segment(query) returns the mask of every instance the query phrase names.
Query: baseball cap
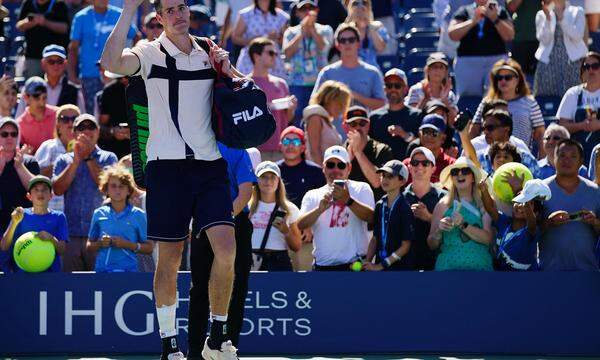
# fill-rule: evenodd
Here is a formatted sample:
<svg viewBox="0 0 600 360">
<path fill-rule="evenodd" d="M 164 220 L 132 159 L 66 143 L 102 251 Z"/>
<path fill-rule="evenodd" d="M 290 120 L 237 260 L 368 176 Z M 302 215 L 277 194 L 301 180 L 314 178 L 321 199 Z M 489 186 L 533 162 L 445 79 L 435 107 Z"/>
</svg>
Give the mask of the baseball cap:
<svg viewBox="0 0 600 360">
<path fill-rule="evenodd" d="M 199 20 L 210 21 L 212 14 L 209 8 L 203 5 L 196 4 L 189 7 L 190 12 L 193 16 L 193 20 Z"/>
<path fill-rule="evenodd" d="M 338 145 L 334 145 L 325 150 L 324 155 L 324 161 L 326 161 L 332 158 L 335 158 L 347 164 L 350 163 L 348 151 L 343 147 Z"/>
<path fill-rule="evenodd" d="M 525 182 L 524 186 L 520 194 L 513 198 L 513 201 L 519 203 L 525 203 L 536 198 L 540 198 L 544 201 L 550 200 L 551 196 L 551 189 L 540 179 L 532 179 Z"/>
<path fill-rule="evenodd" d="M 42 57 L 45 58 L 51 56 L 58 56 L 62 58 L 62 59 L 66 59 L 67 57 L 66 51 L 64 47 L 59 45 L 53 44 L 52 44 L 45 46 L 42 53 Z"/>
<path fill-rule="evenodd" d="M 445 121 L 443 117 L 437 114 L 429 114 L 424 117 L 421 125 L 419 128 L 419 130 L 426 128 L 434 129 L 435 130 L 441 133 L 445 131 L 446 130 L 446 126 Z"/>
<path fill-rule="evenodd" d="M 24 85 L 25 93 L 28 95 L 38 94 L 41 93 L 46 93 L 47 91 L 47 87 L 46 89 L 47 83 L 42 78 L 37 76 L 33 76 L 33 77 L 28 78 Z"/>
<path fill-rule="evenodd" d="M 28 191 L 30 191 L 32 187 L 39 183 L 43 183 L 47 185 L 51 191 L 52 189 L 52 184 L 51 180 L 47 177 L 43 175 L 37 175 L 35 176 L 29 180 L 28 185 Z"/>
<path fill-rule="evenodd" d="M 281 177 L 281 174 L 280 169 L 277 164 L 271 161 L 264 161 L 260 163 L 256 166 L 255 174 L 258 178 L 259 177 L 268 172 L 269 172 L 273 173 L 279 177 Z"/>
<path fill-rule="evenodd" d="M 448 66 L 448 62 L 447 58 L 444 53 L 440 52 L 437 52 L 430 54 L 426 61 L 426 66 L 428 66 L 435 63 L 441 63 L 445 65 L 446 66 Z"/>
<path fill-rule="evenodd" d="M 85 121 L 89 121 L 93 122 L 96 126 L 97 128 L 99 125 L 97 119 L 92 115 L 86 113 L 79 115 L 75 120 L 73 126 L 75 128 Z"/>
<path fill-rule="evenodd" d="M 431 150 L 425 147 L 421 146 L 416 148 L 411 151 L 410 158 L 412 159 L 414 155 L 420 153 L 424 155 L 427 159 L 428 160 L 432 162 L 435 167 L 436 164 L 436 160 L 434 155 Z"/>
<path fill-rule="evenodd" d="M 438 99 L 432 99 L 427 102 L 425 106 L 425 110 L 426 114 L 430 114 L 438 108 L 442 108 L 447 112 L 449 112 L 449 109 L 447 105 L 442 101 Z"/>
<path fill-rule="evenodd" d="M 145 16 L 143 24 L 146 25 L 147 25 L 154 19 L 156 19 L 157 13 L 153 11 L 149 13 Z"/>
<path fill-rule="evenodd" d="M 302 8 L 303 6 L 310 5 L 315 8 L 317 7 L 316 3 L 314 1 L 310 0 L 300 0 L 302 1 L 298 1 L 298 3 L 294 6 L 298 9 Z"/>
<path fill-rule="evenodd" d="M 385 79 L 391 76 L 396 76 L 400 78 L 404 81 L 405 84 L 408 84 L 407 76 L 403 70 L 396 68 L 392 68 L 385 73 L 384 79 Z"/>
<path fill-rule="evenodd" d="M 371 121 L 368 117 L 368 113 L 366 109 L 360 106 L 352 106 L 348 110 L 347 109 L 345 122 L 347 123 L 363 119 L 361 120 Z"/>
<path fill-rule="evenodd" d="M 398 176 L 405 180 L 408 178 L 408 170 L 406 166 L 401 161 L 393 159 L 387 162 L 380 168 L 375 171 L 378 173 L 385 172 L 394 176 Z"/>
<path fill-rule="evenodd" d="M 288 134 L 297 134 L 300 139 L 303 143 L 305 140 L 305 135 L 303 130 L 297 127 L 293 126 L 288 126 L 288 127 L 284 129 L 281 133 L 280 138 L 280 140 L 284 139 Z"/>
<path fill-rule="evenodd" d="M 11 117 L 8 116 L 0 118 L 0 128 L 7 124 L 12 124 L 17 130 L 17 132 L 21 132 L 19 131 L 19 127 L 18 123 Z"/>
</svg>

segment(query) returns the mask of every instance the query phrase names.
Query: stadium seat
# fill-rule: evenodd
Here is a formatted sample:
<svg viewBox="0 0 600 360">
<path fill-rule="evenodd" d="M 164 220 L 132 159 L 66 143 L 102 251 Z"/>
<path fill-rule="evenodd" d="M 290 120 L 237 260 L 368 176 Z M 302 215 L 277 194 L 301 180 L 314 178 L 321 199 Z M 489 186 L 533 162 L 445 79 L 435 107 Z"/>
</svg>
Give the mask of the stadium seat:
<svg viewBox="0 0 600 360">
<path fill-rule="evenodd" d="M 404 59 L 402 64 L 404 69 L 409 70 L 413 68 L 420 68 L 425 66 L 426 61 L 430 54 L 437 50 L 434 48 L 412 48 L 409 52 Z"/>
<path fill-rule="evenodd" d="M 439 40 L 439 35 L 435 33 L 431 32 L 417 32 L 413 33 L 410 33 L 405 36 L 404 41 L 405 50 L 408 52 L 414 48 L 436 48 Z"/>
<path fill-rule="evenodd" d="M 8 51 L 9 56 L 16 56 L 18 53 L 20 48 L 24 47 L 25 40 L 24 36 L 18 36 L 14 38 L 10 44 Z"/>
<path fill-rule="evenodd" d="M 409 86 L 411 86 L 418 82 L 422 80 L 424 76 L 423 69 L 421 68 L 414 68 L 407 71 L 406 71 L 409 84 Z"/>
<path fill-rule="evenodd" d="M 458 106 L 459 110 L 463 111 L 467 109 L 474 115 L 478 107 L 482 100 L 482 97 L 476 96 L 463 96 L 459 98 L 458 102 Z"/>
<path fill-rule="evenodd" d="M 403 0 L 403 4 L 404 8 L 409 8 L 407 9 L 414 8 L 431 8 L 432 4 L 432 0 Z"/>
<path fill-rule="evenodd" d="M 561 101 L 561 97 L 547 96 L 537 96 L 536 99 L 540 107 L 542 113 L 544 117 L 554 117 L 556 114 Z"/>
<path fill-rule="evenodd" d="M 421 29 L 435 29 L 435 16 L 431 13 L 409 13 L 404 16 L 403 21 L 405 29 L 414 29 L 412 28 Z"/>
<path fill-rule="evenodd" d="M 590 37 L 592 41 L 592 43 L 590 46 L 590 50 L 593 51 L 600 52 L 600 31 L 596 31 L 598 32 L 592 32 L 590 33 Z"/>
<path fill-rule="evenodd" d="M 6 56 L 7 50 L 7 42 L 5 38 L 6 37 L 0 37 L 0 58 L 2 58 Z"/>
<path fill-rule="evenodd" d="M 399 65 L 400 60 L 398 56 L 394 55 L 382 55 L 377 57 L 377 61 L 379 65 L 381 71 L 384 75 L 389 69 L 396 67 L 400 66 Z"/>
</svg>

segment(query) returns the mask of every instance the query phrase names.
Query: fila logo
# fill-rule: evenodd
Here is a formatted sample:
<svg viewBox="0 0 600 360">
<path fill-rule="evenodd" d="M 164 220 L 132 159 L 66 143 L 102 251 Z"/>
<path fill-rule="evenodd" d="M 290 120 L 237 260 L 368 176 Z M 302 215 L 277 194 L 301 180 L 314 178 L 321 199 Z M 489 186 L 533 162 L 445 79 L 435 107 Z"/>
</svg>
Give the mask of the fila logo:
<svg viewBox="0 0 600 360">
<path fill-rule="evenodd" d="M 263 112 L 259 107 L 255 106 L 251 115 L 248 109 L 241 112 L 235 113 L 233 115 L 233 120 L 236 126 L 242 119 L 245 122 L 250 121 L 258 117 L 263 115 Z"/>
</svg>

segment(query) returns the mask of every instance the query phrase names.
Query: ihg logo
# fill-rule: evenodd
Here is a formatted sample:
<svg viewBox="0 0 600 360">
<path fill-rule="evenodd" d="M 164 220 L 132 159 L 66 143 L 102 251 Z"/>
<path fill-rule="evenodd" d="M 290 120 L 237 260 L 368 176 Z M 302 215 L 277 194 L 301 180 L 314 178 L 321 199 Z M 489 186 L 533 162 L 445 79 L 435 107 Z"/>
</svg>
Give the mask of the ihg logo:
<svg viewBox="0 0 600 360">
<path fill-rule="evenodd" d="M 258 107 L 254 105 L 254 107 L 251 115 L 248 109 L 241 112 L 235 113 L 233 115 L 233 120 L 236 126 L 241 121 L 247 122 L 252 120 L 258 117 L 263 115 L 263 111 Z"/>
</svg>

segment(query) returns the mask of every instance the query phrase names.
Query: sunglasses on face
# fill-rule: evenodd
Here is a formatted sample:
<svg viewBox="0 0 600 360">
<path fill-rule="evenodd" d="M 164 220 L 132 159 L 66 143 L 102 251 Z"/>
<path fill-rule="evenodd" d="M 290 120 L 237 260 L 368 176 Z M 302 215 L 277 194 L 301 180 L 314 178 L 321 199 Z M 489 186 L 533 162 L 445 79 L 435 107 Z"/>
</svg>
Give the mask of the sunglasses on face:
<svg viewBox="0 0 600 360">
<path fill-rule="evenodd" d="M 365 127 L 368 123 L 368 121 L 362 120 L 358 121 L 353 121 L 349 123 L 348 124 L 349 127 L 354 128 L 361 127 Z"/>
<path fill-rule="evenodd" d="M 45 61 L 50 65 L 60 65 L 64 64 L 65 60 L 63 59 L 49 59 Z"/>
<path fill-rule="evenodd" d="M 483 128 L 484 131 L 491 132 L 500 127 L 499 125 L 495 125 L 489 124 L 490 125 L 485 125 Z"/>
<path fill-rule="evenodd" d="M 95 124 L 80 124 L 82 125 L 78 125 L 75 129 L 76 131 L 81 132 L 87 130 L 94 130 L 97 128 Z"/>
<path fill-rule="evenodd" d="M 43 98 L 41 99 L 45 99 L 47 98 L 47 94 L 45 93 L 37 93 L 35 94 L 29 95 L 33 98 L 37 100 L 38 99 Z"/>
<path fill-rule="evenodd" d="M 150 24 L 146 26 L 147 28 L 151 30 L 158 29 L 163 29 L 163 25 L 159 23 L 157 24 Z"/>
<path fill-rule="evenodd" d="M 427 136 L 436 137 L 438 136 L 439 132 L 433 129 L 425 128 L 426 129 L 422 129 L 421 132 L 422 134 Z"/>
<path fill-rule="evenodd" d="M 292 139 L 288 138 L 285 138 L 281 141 L 282 145 L 287 146 L 291 144 L 292 145 L 297 147 L 302 145 L 302 141 L 300 139 L 296 138 Z"/>
<path fill-rule="evenodd" d="M 385 88 L 388 89 L 399 89 L 403 88 L 403 84 L 399 83 L 385 83 Z"/>
<path fill-rule="evenodd" d="M 589 71 L 591 69 L 596 70 L 600 69 L 600 63 L 594 63 L 590 64 L 588 63 L 584 63 L 582 66 L 582 67 L 585 71 Z"/>
<path fill-rule="evenodd" d="M 339 170 L 343 170 L 347 167 L 346 163 L 340 162 L 337 163 L 333 162 L 327 162 L 326 164 L 326 168 L 329 169 L 334 169 L 337 165 L 337 167 Z"/>
<path fill-rule="evenodd" d="M 544 137 L 545 138 L 543 139 L 547 141 L 551 140 L 558 141 L 563 140 L 563 138 L 559 136 L 548 136 Z"/>
<path fill-rule="evenodd" d="M 356 37 L 351 37 L 345 38 L 341 37 L 337 39 L 340 44 L 352 44 L 357 42 L 358 40 L 358 38 Z"/>
<path fill-rule="evenodd" d="M 450 171 L 450 175 L 454 177 L 459 175 L 460 174 L 464 176 L 466 176 L 472 173 L 471 169 L 467 167 L 468 168 L 455 168 Z"/>
<path fill-rule="evenodd" d="M 268 50 L 270 51 L 265 51 L 269 56 L 274 57 L 277 55 L 277 52 L 273 50 Z"/>
<path fill-rule="evenodd" d="M 18 134 L 18 132 L 14 131 L 15 132 L 2 131 L 4 132 L 0 132 L 0 136 L 3 138 L 5 138 L 9 137 L 9 136 L 13 138 L 17 138 Z"/>
<path fill-rule="evenodd" d="M 76 119 L 77 116 L 76 115 L 72 116 L 60 115 L 59 117 L 59 121 L 63 123 L 67 123 L 72 122 Z"/>
<path fill-rule="evenodd" d="M 414 159 L 410 161 L 410 165 L 414 167 L 416 167 L 419 165 L 423 165 L 421 166 L 427 167 L 430 165 L 432 165 L 432 162 L 428 160 L 418 160 Z"/>
<path fill-rule="evenodd" d="M 516 78 L 516 75 L 512 74 L 504 75 L 497 74 L 499 75 L 495 75 L 494 78 L 496 82 L 499 82 L 503 80 L 507 81 L 511 81 L 512 79 Z"/>
</svg>

